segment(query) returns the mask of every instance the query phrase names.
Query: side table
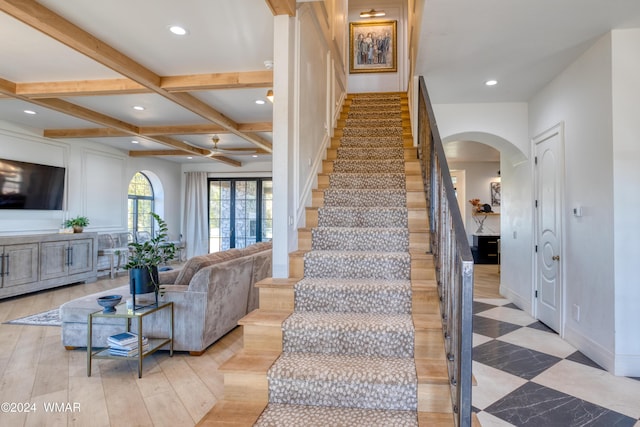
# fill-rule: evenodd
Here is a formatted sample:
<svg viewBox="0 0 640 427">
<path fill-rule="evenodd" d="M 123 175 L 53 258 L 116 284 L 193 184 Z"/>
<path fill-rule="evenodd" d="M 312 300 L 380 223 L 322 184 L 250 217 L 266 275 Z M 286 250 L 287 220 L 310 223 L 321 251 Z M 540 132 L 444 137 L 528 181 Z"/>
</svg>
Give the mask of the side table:
<svg viewBox="0 0 640 427">
<path fill-rule="evenodd" d="M 136 359 L 138 362 L 138 377 L 142 378 L 143 359 L 152 354 L 163 346 L 169 343 L 170 357 L 173 356 L 174 313 L 173 310 L 173 302 L 167 302 L 157 305 L 153 305 L 132 310 L 128 310 L 125 303 L 117 304 L 115 313 L 105 313 L 101 310 L 88 314 L 87 347 L 87 376 L 91 377 L 92 359 Z M 138 352 L 138 356 L 121 356 L 111 355 L 108 348 L 103 348 L 93 351 L 92 346 L 93 318 L 104 317 L 120 318 L 124 319 L 124 325 L 125 331 L 130 332 L 132 319 L 137 319 L 138 348 L 142 349 L 143 327 L 143 318 L 160 310 L 170 310 L 170 316 L 168 337 L 164 338 L 148 338 L 149 350 L 145 352 Z"/>
</svg>

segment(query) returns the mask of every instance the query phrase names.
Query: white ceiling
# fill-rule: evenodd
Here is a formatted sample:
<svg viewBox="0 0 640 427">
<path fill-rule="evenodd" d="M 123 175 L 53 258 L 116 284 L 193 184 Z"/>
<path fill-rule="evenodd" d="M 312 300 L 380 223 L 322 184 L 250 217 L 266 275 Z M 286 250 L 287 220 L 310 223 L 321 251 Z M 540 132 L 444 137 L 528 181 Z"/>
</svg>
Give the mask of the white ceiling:
<svg viewBox="0 0 640 427">
<path fill-rule="evenodd" d="M 424 5 L 420 37 L 421 43 L 416 64 L 416 74 L 425 76 L 432 103 L 526 102 L 589 47 L 597 39 L 612 29 L 640 28 L 640 1 L 634 0 L 417 0 Z M 498 80 L 498 85 L 488 88 L 483 82 L 490 79 Z"/>
<path fill-rule="evenodd" d="M 615 28 L 640 28 L 640 0 L 416 0 L 416 14 L 421 18 L 419 51 L 416 63 L 416 73 L 425 76 L 433 103 L 526 102 L 600 36 Z M 82 0 L 40 0 L 41 4 L 109 45 L 158 76 L 172 76 L 265 70 L 264 61 L 273 57 L 273 16 L 265 0 L 111 0 L 102 2 Z M 0 78 L 13 83 L 72 81 L 122 78 L 121 74 L 54 40 L 0 11 Z M 65 100 L 138 127 L 205 124 L 211 122 L 157 94 L 143 93 L 112 96 L 69 96 Z M 255 99 L 265 99 L 266 87 L 197 91 L 189 93 L 237 123 L 272 122 L 272 104 L 256 105 Z M 95 128 L 99 125 L 20 100 L 0 96 L 0 119 L 38 130 Z M 141 138 L 138 145 L 131 144 L 132 136 L 94 138 L 94 140 L 124 150 L 149 150 L 170 149 L 160 143 Z M 220 147 L 255 147 L 252 143 L 234 133 L 220 133 Z M 208 147 L 212 134 L 169 135 L 196 146 Z M 173 24 L 183 25 L 190 31 L 186 37 L 173 36 L 166 28 Z M 371 6 L 391 7 L 407 0 L 375 0 Z M 270 155 L 261 155 L 258 160 L 247 156 L 227 156 L 242 162 L 270 160 Z M 483 82 L 491 78 L 498 79 L 498 85 L 488 88 Z M 187 162 L 186 156 L 167 156 L 170 161 Z M 271 143 L 271 132 L 259 132 L 258 136 Z M 147 110 L 138 113 L 130 108 L 142 104 Z M 34 117 L 24 114 L 25 108 L 38 112 Z M 26 3 L 18 0 L 4 0 L 1 4 Z M 363 4 L 352 0 L 354 6 Z"/>
</svg>

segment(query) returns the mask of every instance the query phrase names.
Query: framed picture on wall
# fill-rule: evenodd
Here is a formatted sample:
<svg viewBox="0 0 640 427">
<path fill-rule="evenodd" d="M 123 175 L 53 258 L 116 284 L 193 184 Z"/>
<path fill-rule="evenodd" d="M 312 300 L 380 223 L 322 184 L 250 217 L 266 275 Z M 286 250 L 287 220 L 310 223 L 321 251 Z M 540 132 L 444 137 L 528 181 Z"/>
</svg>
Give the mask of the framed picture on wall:
<svg viewBox="0 0 640 427">
<path fill-rule="evenodd" d="M 377 22 L 350 22 L 350 73 L 362 73 L 393 72 L 397 72 L 397 32 L 396 25 L 397 21 L 381 21 Z"/>
<path fill-rule="evenodd" d="M 501 182 L 492 182 L 490 183 L 491 205 L 494 206 L 500 206 L 501 202 Z"/>
</svg>

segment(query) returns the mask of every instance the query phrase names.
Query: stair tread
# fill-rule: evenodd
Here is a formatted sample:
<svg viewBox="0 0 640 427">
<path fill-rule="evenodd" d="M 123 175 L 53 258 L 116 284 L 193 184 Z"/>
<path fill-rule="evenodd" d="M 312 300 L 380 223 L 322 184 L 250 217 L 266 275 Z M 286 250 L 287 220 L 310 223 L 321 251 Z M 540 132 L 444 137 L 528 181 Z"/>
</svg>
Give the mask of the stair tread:
<svg viewBox="0 0 640 427">
<path fill-rule="evenodd" d="M 253 425 L 265 408 L 266 404 L 262 402 L 232 401 L 222 400 L 217 402 L 214 406 L 197 425 L 197 427 L 214 427 L 234 426 L 236 427 Z"/>
<path fill-rule="evenodd" d="M 363 382 L 372 382 L 378 384 L 412 384 L 417 383 L 417 377 L 414 358 L 367 356 L 300 353 L 283 353 L 269 370 L 268 378 L 285 378 L 302 380 L 306 379 L 324 381 L 335 381 L 341 378 L 350 378 L 354 381 Z"/>
<path fill-rule="evenodd" d="M 413 290 L 437 290 L 437 281 L 434 279 L 422 279 L 418 280 L 413 280 L 411 281 L 411 285 Z"/>
<path fill-rule="evenodd" d="M 290 311 L 280 311 L 260 309 L 256 309 L 251 312 L 238 321 L 238 325 L 251 325 L 274 326 L 280 326 L 281 324 L 291 313 Z"/>
<path fill-rule="evenodd" d="M 284 322 L 283 327 L 291 327 L 302 328 L 306 330 L 320 329 L 331 330 L 338 330 L 347 329 L 352 331 L 370 329 L 392 331 L 390 330 L 400 331 L 413 332 L 413 324 L 411 314 L 358 313 L 341 313 L 309 312 L 295 312 Z"/>
<path fill-rule="evenodd" d="M 299 425 L 312 426 L 335 426 L 366 427 L 387 425 L 404 426 L 418 426 L 418 413 L 413 411 L 372 409 L 356 408 L 344 408 L 323 406 L 297 405 L 270 403 L 257 422 L 256 426 L 279 425 L 285 420 L 299 420 Z"/>
<path fill-rule="evenodd" d="M 255 286 L 261 288 L 294 288 L 292 287 L 303 278 L 277 278 L 269 277 L 256 282 Z"/>
<path fill-rule="evenodd" d="M 257 351 L 250 351 L 242 350 L 220 365 L 217 371 L 224 373 L 236 373 L 240 372 L 245 373 L 262 373 L 266 374 L 269 369 L 281 354 L 279 351 L 269 351 L 265 350 Z"/>
</svg>

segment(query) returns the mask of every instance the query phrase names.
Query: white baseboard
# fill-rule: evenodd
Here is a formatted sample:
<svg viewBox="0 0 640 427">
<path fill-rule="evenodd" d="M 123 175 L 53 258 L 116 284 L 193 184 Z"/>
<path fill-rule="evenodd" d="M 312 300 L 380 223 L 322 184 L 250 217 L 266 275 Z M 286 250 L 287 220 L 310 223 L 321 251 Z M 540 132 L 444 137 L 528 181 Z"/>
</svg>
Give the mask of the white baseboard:
<svg viewBox="0 0 640 427">
<path fill-rule="evenodd" d="M 620 376 L 633 377 L 640 377 L 640 355 L 615 355 L 615 368 L 614 375 Z"/>
<path fill-rule="evenodd" d="M 569 325 L 565 325 L 564 332 L 564 339 L 578 350 L 609 372 L 614 373 L 615 359 L 613 352 L 604 347 L 583 334 L 583 333 L 573 328 Z"/>
<path fill-rule="evenodd" d="M 511 289 L 506 287 L 501 284 L 499 288 L 499 293 L 505 298 L 533 317 L 532 310 L 531 301 L 527 298 L 515 292 Z"/>
</svg>

